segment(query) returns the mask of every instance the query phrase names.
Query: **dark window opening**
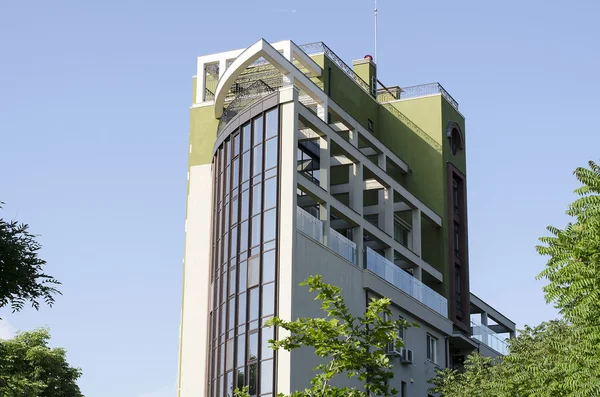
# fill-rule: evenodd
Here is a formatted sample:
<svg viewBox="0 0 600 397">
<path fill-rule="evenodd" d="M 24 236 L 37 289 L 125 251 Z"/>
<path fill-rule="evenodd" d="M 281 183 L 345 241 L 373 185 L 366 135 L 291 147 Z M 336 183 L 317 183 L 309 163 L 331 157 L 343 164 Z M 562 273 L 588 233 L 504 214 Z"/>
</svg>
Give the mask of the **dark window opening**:
<svg viewBox="0 0 600 397">
<path fill-rule="evenodd" d="M 298 148 L 297 171 L 317 184 L 320 182 L 320 148 L 318 140 L 308 140 L 304 141 L 299 141 Z"/>
</svg>

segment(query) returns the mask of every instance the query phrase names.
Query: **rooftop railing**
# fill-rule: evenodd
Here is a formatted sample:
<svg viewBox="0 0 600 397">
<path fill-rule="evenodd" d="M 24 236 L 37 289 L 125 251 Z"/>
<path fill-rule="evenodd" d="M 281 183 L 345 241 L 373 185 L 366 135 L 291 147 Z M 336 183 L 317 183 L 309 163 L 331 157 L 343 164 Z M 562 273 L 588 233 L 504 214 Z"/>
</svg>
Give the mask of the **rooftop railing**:
<svg viewBox="0 0 600 397">
<path fill-rule="evenodd" d="M 493 331 L 485 325 L 479 324 L 471 320 L 472 333 L 472 337 L 503 355 L 508 355 L 508 345 L 505 340 L 501 339 L 498 334 Z"/>
<path fill-rule="evenodd" d="M 440 94 L 458 111 L 459 106 L 457 102 L 438 82 L 425 84 L 408 87 L 403 87 L 398 99 L 407 99 L 423 97 Z"/>
<path fill-rule="evenodd" d="M 327 46 L 322 42 L 316 42 L 298 46 L 308 55 L 312 55 L 316 54 L 323 53 L 332 61 L 348 76 L 368 94 L 371 95 L 370 85 L 366 82 L 353 71 L 353 69 L 344 62 Z"/>
<path fill-rule="evenodd" d="M 370 248 L 366 248 L 366 268 L 385 280 L 422 303 L 444 317 L 448 318 L 447 299 L 442 296 L 391 262 L 380 255 Z"/>
</svg>

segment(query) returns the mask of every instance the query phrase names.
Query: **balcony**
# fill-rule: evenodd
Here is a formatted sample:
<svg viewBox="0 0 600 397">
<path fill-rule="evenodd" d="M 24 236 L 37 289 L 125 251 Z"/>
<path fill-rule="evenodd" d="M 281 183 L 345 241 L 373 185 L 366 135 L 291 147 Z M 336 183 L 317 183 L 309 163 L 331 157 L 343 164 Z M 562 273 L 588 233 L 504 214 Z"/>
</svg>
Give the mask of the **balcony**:
<svg viewBox="0 0 600 397">
<path fill-rule="evenodd" d="M 322 244 L 324 235 L 323 222 L 316 218 L 306 211 L 299 207 L 297 207 L 297 230 Z M 348 261 L 355 265 L 357 264 L 357 251 L 356 244 L 345 237 L 333 229 L 329 229 L 329 243 L 328 245 L 330 249 Z"/>
<path fill-rule="evenodd" d="M 448 319 L 447 299 L 442 296 L 388 260 L 371 249 L 367 247 L 366 252 L 366 268 L 377 275 L 433 310 L 444 317 Z"/>
<path fill-rule="evenodd" d="M 477 340 L 482 343 L 494 350 L 503 355 L 508 355 L 508 344 L 495 332 L 488 327 L 471 320 L 472 338 Z"/>
</svg>

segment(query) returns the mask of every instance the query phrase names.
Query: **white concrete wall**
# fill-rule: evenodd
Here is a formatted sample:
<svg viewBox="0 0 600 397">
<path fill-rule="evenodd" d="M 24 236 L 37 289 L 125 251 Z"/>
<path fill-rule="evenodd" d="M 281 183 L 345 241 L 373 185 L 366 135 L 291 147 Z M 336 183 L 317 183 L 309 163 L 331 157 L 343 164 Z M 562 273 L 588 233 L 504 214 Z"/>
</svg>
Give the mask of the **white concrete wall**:
<svg viewBox="0 0 600 397">
<path fill-rule="evenodd" d="M 394 376 L 389 385 L 400 390 L 402 381 L 406 382 L 407 396 L 428 396 L 429 380 L 434 376 L 436 367 L 444 368 L 446 364 L 446 354 L 445 337 L 452 332 L 452 323 L 406 294 L 369 272 L 353 265 L 322 245 L 297 231 L 295 253 L 292 274 L 292 318 L 305 317 L 322 317 L 324 313 L 307 288 L 297 285 L 309 276 L 318 274 L 322 275 L 324 281 L 342 288 L 342 294 L 349 309 L 356 315 L 363 314 L 367 304 L 367 299 L 379 295 L 392 299 L 392 313 L 396 316 L 401 316 L 411 323 L 417 323 L 420 327 L 410 328 L 405 331 L 406 347 L 414 351 L 414 364 L 401 364 L 398 358 L 392 359 Z M 301 390 L 310 385 L 310 380 L 315 373 L 312 369 L 321 362 L 308 347 L 292 351 L 291 380 L 292 390 Z M 437 349 L 438 365 L 429 361 L 426 356 L 427 338 L 428 333 L 438 339 Z M 333 384 L 360 387 L 360 383 L 342 376 L 335 379 Z M 378 295 L 368 290 L 374 290 Z"/>
<path fill-rule="evenodd" d="M 187 206 L 184 270 L 183 301 L 180 334 L 180 346 L 178 392 L 178 397 L 204 397 L 206 393 L 206 386 L 207 380 L 206 371 L 208 347 L 209 311 L 211 233 L 212 207 L 212 175 L 211 164 L 190 167 L 189 192 Z"/>
</svg>

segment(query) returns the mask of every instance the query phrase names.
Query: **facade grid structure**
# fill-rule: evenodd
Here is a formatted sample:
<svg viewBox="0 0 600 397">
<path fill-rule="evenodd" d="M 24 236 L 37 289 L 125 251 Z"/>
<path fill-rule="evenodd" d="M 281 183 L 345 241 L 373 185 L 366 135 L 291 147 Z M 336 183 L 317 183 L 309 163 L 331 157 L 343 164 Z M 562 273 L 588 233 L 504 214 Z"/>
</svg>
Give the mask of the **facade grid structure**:
<svg viewBox="0 0 600 397">
<path fill-rule="evenodd" d="M 308 387 L 317 359 L 307 348 L 291 352 L 270 350 L 267 340 L 280 338 L 276 329 L 265 327 L 265 321 L 275 315 L 288 320 L 321 315 L 320 308 L 298 284 L 310 275 L 321 274 L 325 281 L 339 286 L 350 309 L 359 315 L 370 298 L 384 296 L 391 298 L 393 314 L 421 326 L 397 331 L 405 346 L 400 350 L 390 347 L 394 376 L 391 382 L 405 396 L 428 395 L 429 381 L 439 367 L 458 367 L 473 349 L 492 357 L 506 353 L 505 339 L 514 336 L 515 324 L 471 292 L 469 281 L 467 203 L 466 190 L 465 122 L 456 101 L 437 83 L 407 89 L 378 87 L 376 64 L 368 57 L 347 64 L 322 42 L 298 47 L 293 41 L 270 43 L 262 39 L 247 48 L 198 57 L 198 74 L 194 77 L 191 113 L 182 318 L 180 332 L 178 397 L 232 397 L 236 387 L 248 386 L 251 396 L 272 396 Z M 361 387 L 359 380 L 335 380 L 342 385 Z"/>
</svg>

